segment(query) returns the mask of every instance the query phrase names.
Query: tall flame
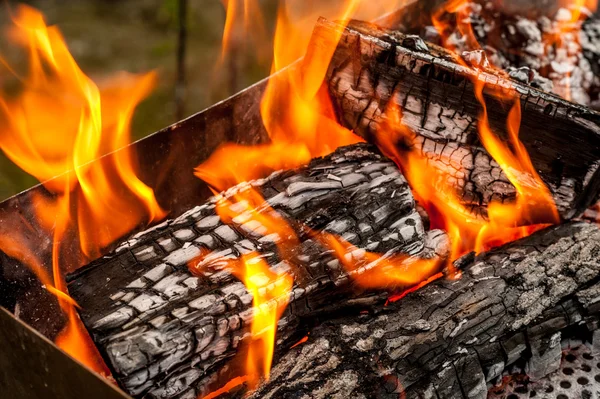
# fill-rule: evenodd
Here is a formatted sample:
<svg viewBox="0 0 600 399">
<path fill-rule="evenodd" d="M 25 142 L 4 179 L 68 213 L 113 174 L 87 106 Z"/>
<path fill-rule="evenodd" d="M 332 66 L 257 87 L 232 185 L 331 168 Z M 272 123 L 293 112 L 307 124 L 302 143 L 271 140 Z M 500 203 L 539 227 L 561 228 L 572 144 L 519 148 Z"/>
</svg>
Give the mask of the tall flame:
<svg viewBox="0 0 600 399">
<path fill-rule="evenodd" d="M 79 266 L 81 259 L 72 251 L 78 249 L 65 247 L 65 237 L 78 238 L 80 251 L 87 260 L 99 256 L 101 250 L 142 223 L 156 220 L 164 216 L 151 189 L 136 176 L 133 155 L 127 150 L 116 151 L 130 143 L 129 125 L 135 106 L 151 91 L 156 78 L 154 73 L 135 75 L 121 74 L 109 80 L 101 89 L 80 70 L 57 27 L 47 26 L 41 12 L 26 6 L 19 6 L 7 32 L 8 37 L 16 44 L 25 48 L 29 56 L 29 74 L 21 79 L 22 89 L 16 97 L 0 96 L 0 147 L 9 158 L 26 172 L 36 177 L 46 188 L 48 195 L 36 195 L 33 199 L 37 220 L 42 227 L 53 232 L 52 270 L 53 284 L 48 284 L 40 266 L 16 254 L 16 257 L 31 265 L 46 287 L 59 292 L 59 302 L 70 322 L 57 339 L 57 344 L 73 356 L 93 367 L 98 364 L 95 351 L 73 308 L 73 301 L 67 299 L 63 274 Z M 92 162 L 106 154 L 110 154 L 100 160 Z"/>
</svg>

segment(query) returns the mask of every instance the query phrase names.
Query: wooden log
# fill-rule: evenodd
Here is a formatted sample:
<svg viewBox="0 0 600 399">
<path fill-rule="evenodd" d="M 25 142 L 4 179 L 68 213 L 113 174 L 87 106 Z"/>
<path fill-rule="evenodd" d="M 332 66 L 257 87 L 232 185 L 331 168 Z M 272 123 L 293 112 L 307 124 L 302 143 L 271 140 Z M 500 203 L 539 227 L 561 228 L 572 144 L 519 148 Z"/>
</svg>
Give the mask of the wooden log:
<svg viewBox="0 0 600 399">
<path fill-rule="evenodd" d="M 364 143 L 343 148 L 298 170 L 276 173 L 267 178 L 237 186 L 222 194 L 233 202 L 231 209 L 242 205 L 238 195 L 252 187 L 260 192 L 271 207 L 282 215 L 298 235 L 299 241 L 293 257 L 283 259 L 275 244 L 281 237 L 260 231 L 264 228 L 255 218 L 234 220 L 225 225 L 216 213 L 214 198 L 179 217 L 136 235 L 112 253 L 69 276 L 69 293 L 81 306 L 80 315 L 122 388 L 131 395 L 162 398 L 193 397 L 207 392 L 214 381 L 214 370 L 219 370 L 237 351 L 241 342 L 249 337 L 248 326 L 252 319 L 252 296 L 224 265 L 226 261 L 254 251 L 264 257 L 273 270 L 287 270 L 295 280 L 290 302 L 279 324 L 278 341 L 282 342 L 294 336 L 304 325 L 318 321 L 320 315 L 342 312 L 344 308 L 364 307 L 387 300 L 387 293 L 358 290 L 330 249 L 324 247 L 318 238 L 326 232 L 333 233 L 363 250 L 423 257 L 446 256 L 447 236 L 441 231 L 426 231 L 406 181 L 395 165 Z M 199 256 L 204 265 L 201 275 L 191 275 L 187 264 Z M 354 274 L 366 273 L 375 263 L 355 270 Z M 352 254 L 359 263 L 359 254 Z"/>
<path fill-rule="evenodd" d="M 438 280 L 381 309 L 378 313 L 355 315 L 328 321 L 313 329 L 307 342 L 285 353 L 275 364 L 270 379 L 250 397 L 255 398 L 297 397 L 308 398 L 350 397 L 357 398 L 486 398 L 489 386 L 502 378 L 503 370 L 524 370 L 533 381 L 558 368 L 561 356 L 561 339 L 577 338 L 593 342 L 597 347 L 600 309 L 600 228 L 593 224 L 573 222 L 544 230 L 526 238 L 470 259 L 462 259 L 462 277 L 457 280 Z"/>
<path fill-rule="evenodd" d="M 377 142 L 377 134 L 386 117 L 385 112 L 391 101 L 400 106 L 403 113 L 402 122 L 416 134 L 415 144 L 432 163 L 449 173 L 464 203 L 485 217 L 487 204 L 492 200 L 511 200 L 515 195 L 515 189 L 481 143 L 477 131 L 477 122 L 481 107 L 474 94 L 473 80 L 485 82 L 484 95 L 488 108 L 490 126 L 502 137 L 506 137 L 506 122 L 509 105 L 491 94 L 492 90 L 516 91 L 520 97 L 522 114 L 520 138 L 527 150 L 536 169 L 551 191 L 562 217 L 568 219 L 581 214 L 597 197 L 600 190 L 600 128 L 598 124 L 600 114 L 527 85 L 504 77 L 493 71 L 459 65 L 447 51 L 417 38 L 377 28 L 365 23 L 351 22 L 347 28 L 321 18 L 315 29 L 306 62 L 310 62 L 311 53 L 318 53 L 319 48 L 337 45 L 332 39 L 342 34 L 325 80 L 343 124 L 371 142 Z"/>
</svg>

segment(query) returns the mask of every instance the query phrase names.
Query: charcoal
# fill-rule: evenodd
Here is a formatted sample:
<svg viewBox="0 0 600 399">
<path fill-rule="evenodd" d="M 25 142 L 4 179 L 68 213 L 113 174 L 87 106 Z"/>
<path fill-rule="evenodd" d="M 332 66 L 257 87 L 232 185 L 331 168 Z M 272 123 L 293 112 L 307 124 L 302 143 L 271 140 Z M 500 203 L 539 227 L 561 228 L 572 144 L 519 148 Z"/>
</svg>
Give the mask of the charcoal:
<svg viewBox="0 0 600 399">
<path fill-rule="evenodd" d="M 252 320 L 252 296 L 227 267 L 228 261 L 253 251 L 267 261 L 273 271 L 286 271 L 293 275 L 295 282 L 288 308 L 279 324 L 279 342 L 291 337 L 314 314 L 326 311 L 334 314 L 345 307 L 360 306 L 373 302 L 382 303 L 388 297 L 358 289 L 333 253 L 314 237 L 322 231 L 334 234 L 357 246 L 351 255 L 360 267 L 366 249 L 388 255 L 398 254 L 423 257 L 445 256 L 448 245 L 446 234 L 439 231 L 425 231 L 406 180 L 393 163 L 364 143 L 339 149 L 330 156 L 314 160 L 307 166 L 294 171 L 278 172 L 263 180 L 241 184 L 221 194 L 233 202 L 229 207 L 241 210 L 230 224 L 225 224 L 216 213 L 216 197 L 155 229 L 140 233 L 120 246 L 116 251 L 69 276 L 69 292 L 81 306 L 80 315 L 122 388 L 134 397 L 172 398 L 192 392 L 197 396 L 207 391 L 213 375 L 234 356 L 241 343 L 249 337 L 248 327 Z M 301 242 L 291 258 L 283 258 L 275 245 L 283 238 L 269 231 L 256 220 L 243 216 L 241 201 L 234 196 L 251 187 L 265 195 L 266 202 L 282 215 L 298 235 Z M 196 276 L 189 271 L 188 264 L 193 261 L 202 266 L 203 274 Z M 354 274 L 364 273 L 366 269 L 358 267 Z M 128 254 L 134 254 L 134 264 Z"/>
</svg>

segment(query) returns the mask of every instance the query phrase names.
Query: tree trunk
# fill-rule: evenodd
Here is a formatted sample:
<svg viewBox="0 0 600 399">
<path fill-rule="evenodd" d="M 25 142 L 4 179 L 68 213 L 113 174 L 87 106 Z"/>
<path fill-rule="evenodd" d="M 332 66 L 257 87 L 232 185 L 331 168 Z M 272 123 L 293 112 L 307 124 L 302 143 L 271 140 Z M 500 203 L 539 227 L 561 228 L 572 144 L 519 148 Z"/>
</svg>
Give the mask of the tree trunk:
<svg viewBox="0 0 600 399">
<path fill-rule="evenodd" d="M 179 217 L 138 234 L 110 254 L 69 276 L 69 292 L 81 306 L 80 315 L 122 388 L 132 395 L 168 398 L 197 394 L 210 390 L 215 377 L 213 370 L 219 370 L 238 351 L 240 343 L 249 337 L 248 327 L 253 315 L 252 297 L 241 282 L 234 278 L 227 266 L 227 261 L 253 252 L 262 256 L 274 271 L 287 270 L 295 279 L 290 302 L 279 324 L 278 340 L 292 339 L 325 315 L 385 302 L 389 294 L 358 290 L 331 250 L 320 242 L 325 232 L 334 234 L 360 248 L 351 254 L 359 266 L 350 273 L 354 276 L 369 273 L 369 268 L 385 266 L 361 260 L 365 250 L 384 254 L 388 257 L 398 254 L 428 258 L 446 256 L 447 236 L 441 231 L 426 231 L 406 181 L 394 164 L 363 143 L 339 149 L 330 156 L 314 160 L 306 167 L 294 171 L 278 172 L 265 179 L 239 185 L 222 194 L 232 202 L 228 209 L 243 208 L 243 193 L 251 187 L 259 191 L 273 209 L 280 213 L 298 236 L 298 245 L 288 257 L 274 244 L 284 242 L 286 238 L 272 233 L 253 216 L 245 216 L 242 211 L 228 224 L 224 224 L 216 212 L 217 199 L 213 198 Z M 192 275 L 187 264 L 197 258 L 202 267 L 199 275 Z M 260 206 L 261 214 L 269 214 L 270 208 L 264 203 Z"/>
<path fill-rule="evenodd" d="M 434 45 L 427 44 L 417 37 L 384 30 L 359 22 L 353 22 L 346 28 L 321 18 L 315 29 L 306 62 L 323 47 L 335 46 L 336 31 L 342 34 L 325 79 L 343 124 L 371 142 L 378 143 L 377 133 L 386 119 L 385 112 L 391 102 L 399 105 L 403 113 L 402 122 L 416 134 L 415 144 L 431 162 L 454 177 L 453 183 L 462 195 L 463 202 L 485 217 L 487 204 L 493 199 L 510 200 L 515 196 L 515 189 L 481 143 L 478 136 L 477 127 L 481 107 L 474 94 L 473 79 L 486 82 L 484 93 L 492 129 L 502 137 L 506 137 L 506 122 L 510 104 L 494 97 L 489 91 L 501 88 L 513 90 L 520 95 L 522 114 L 520 137 L 530 156 L 534 166 L 550 189 L 561 214 L 566 219 L 579 215 L 594 202 L 600 190 L 600 139 L 599 114 L 522 83 L 507 79 L 493 71 L 459 65 L 448 52 Z"/>
<path fill-rule="evenodd" d="M 520 368 L 534 381 L 558 369 L 561 356 L 560 340 L 575 337 L 593 342 L 594 347 L 600 347 L 600 335 L 597 331 L 600 308 L 600 230 L 595 224 L 569 223 L 541 231 L 521 240 L 470 259 L 462 259 L 462 277 L 457 280 L 438 280 L 373 313 L 350 316 L 325 322 L 312 331 L 307 342 L 283 354 L 272 370 L 271 379 L 253 394 L 252 398 L 453 398 L 487 398 L 487 384 L 496 381 L 509 366 Z"/>
</svg>

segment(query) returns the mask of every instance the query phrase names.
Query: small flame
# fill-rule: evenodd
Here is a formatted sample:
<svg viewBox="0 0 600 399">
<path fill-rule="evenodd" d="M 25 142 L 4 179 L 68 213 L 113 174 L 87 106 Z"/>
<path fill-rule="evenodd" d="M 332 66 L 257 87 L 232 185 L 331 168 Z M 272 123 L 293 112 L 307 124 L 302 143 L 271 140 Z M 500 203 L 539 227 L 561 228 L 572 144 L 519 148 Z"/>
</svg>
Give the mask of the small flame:
<svg viewBox="0 0 600 399">
<path fill-rule="evenodd" d="M 57 344 L 71 355 L 98 370 L 105 370 L 76 314 L 73 300 L 68 299 L 63 274 L 77 267 L 82 259 L 72 255 L 74 248 L 65 247 L 66 237 L 79 239 L 79 251 L 87 260 L 99 256 L 101 250 L 142 223 L 157 220 L 164 216 L 151 189 L 136 176 L 133 156 L 128 149 L 117 151 L 130 143 L 130 123 L 135 106 L 148 95 L 156 79 L 155 73 L 132 75 L 122 74 L 109 80 L 101 89 L 81 71 L 70 53 L 62 36 L 55 26 L 47 26 L 41 13 L 29 6 L 19 6 L 7 33 L 10 40 L 28 50 L 30 71 L 22 81 L 22 90 L 16 97 L 0 96 L 0 147 L 11 160 L 25 171 L 38 179 L 46 188 L 48 195 L 37 194 L 33 198 L 37 220 L 42 227 L 53 232 L 52 270 L 53 284 L 46 282 L 50 278 L 40 271 L 45 268 L 15 252 L 15 257 L 30 265 L 48 289 L 56 294 L 69 322 L 65 329 L 57 338 Z M 96 162 L 91 162 L 106 154 L 110 154 Z"/>
<path fill-rule="evenodd" d="M 243 37 L 242 45 L 246 46 L 250 43 L 257 54 L 259 59 L 263 60 L 267 58 L 268 40 L 264 18 L 259 6 L 258 0 L 221 0 L 226 12 L 225 22 L 222 39 L 221 56 L 219 61 L 216 66 L 219 68 L 230 54 L 237 50 L 233 48 L 234 42 L 239 40 L 238 38 Z"/>
<path fill-rule="evenodd" d="M 426 280 L 439 271 L 442 263 L 441 258 L 421 259 L 401 254 L 386 256 L 365 251 L 336 236 L 322 232 L 318 237 L 326 246 L 334 251 L 336 257 L 353 280 L 361 287 L 371 289 L 408 287 L 416 285 Z"/>
<path fill-rule="evenodd" d="M 225 268 L 245 284 L 246 288 L 253 296 L 253 307 L 255 311 L 251 326 L 252 337 L 244 363 L 244 373 L 248 387 L 255 389 L 262 378 L 268 379 L 273 355 L 277 323 L 288 302 L 294 280 L 288 270 L 274 271 L 270 269 L 268 263 L 257 254 L 252 252 L 234 260 L 227 260 Z M 231 198 L 219 197 L 215 210 L 224 224 L 230 224 L 242 229 L 250 223 L 258 227 L 251 233 L 258 237 L 272 237 L 271 241 L 276 243 L 279 257 L 284 260 L 292 258 L 293 252 L 300 244 L 295 232 L 283 217 L 268 205 L 259 192 L 250 187 L 234 194 Z M 209 265 L 204 262 L 206 256 L 201 256 L 190 263 L 190 271 L 199 275 Z"/>
<path fill-rule="evenodd" d="M 293 283 L 293 278 L 288 274 L 278 274 L 272 271 L 265 260 L 255 254 L 242 256 L 243 269 L 239 268 L 232 273 L 242 280 L 253 297 L 253 306 L 255 310 L 251 328 L 252 340 L 246 361 L 246 369 L 252 378 L 248 383 L 251 390 L 259 384 L 258 376 L 263 376 L 267 379 L 269 378 L 273 355 L 278 321 L 289 300 L 289 296 Z"/>
<path fill-rule="evenodd" d="M 268 264 L 259 254 L 252 252 L 248 254 L 242 255 L 240 259 L 228 260 L 225 269 L 242 281 L 253 298 L 253 308 L 254 312 L 251 324 L 251 338 L 244 363 L 244 381 L 250 389 L 255 389 L 263 378 L 268 380 L 273 357 L 278 322 L 288 303 L 293 283 L 293 277 L 285 272 L 276 272 L 271 269 Z M 190 264 L 190 270 L 195 273 L 201 273 L 203 268 L 201 259 Z"/>
</svg>

